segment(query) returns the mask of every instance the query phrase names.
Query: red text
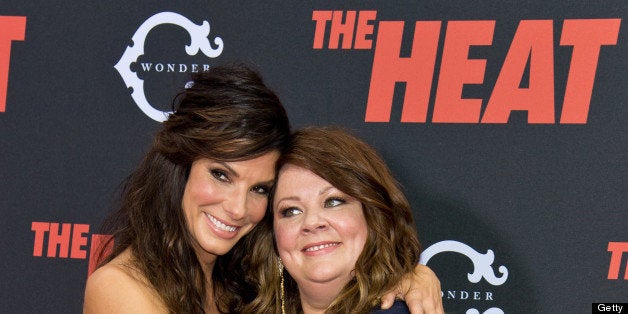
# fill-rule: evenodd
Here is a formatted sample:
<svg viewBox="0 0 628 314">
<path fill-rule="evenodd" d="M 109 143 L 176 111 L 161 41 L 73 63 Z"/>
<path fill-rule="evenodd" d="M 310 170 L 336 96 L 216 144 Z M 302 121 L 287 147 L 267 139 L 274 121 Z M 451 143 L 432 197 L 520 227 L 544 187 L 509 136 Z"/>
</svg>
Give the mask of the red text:
<svg viewBox="0 0 628 314">
<path fill-rule="evenodd" d="M 608 279 L 619 279 L 619 274 L 622 258 L 623 253 L 628 253 L 628 242 L 609 242 L 608 247 L 608 251 L 611 252 L 611 257 L 608 274 Z M 624 275 L 624 280 L 628 280 L 628 263 L 627 263 Z"/>
<path fill-rule="evenodd" d="M 555 123 L 554 74 L 554 29 L 552 20 L 524 20 L 520 21 L 482 116 L 482 99 L 462 98 L 463 86 L 470 84 L 483 84 L 486 66 L 486 59 L 470 59 L 468 53 L 471 46 L 491 46 L 496 21 L 448 21 L 446 30 L 437 87 L 433 108 L 432 123 L 507 123 L 512 111 L 527 111 L 529 123 Z M 411 54 L 409 57 L 399 57 L 404 26 L 404 21 L 381 21 L 378 25 L 378 31 L 365 118 L 365 122 L 389 122 L 396 82 L 406 82 L 406 88 L 400 122 L 426 122 L 441 27 L 441 21 L 419 21 L 415 23 Z M 559 45 L 572 47 L 571 60 L 559 123 L 583 124 L 587 122 L 589 107 L 601 45 L 616 45 L 621 19 L 583 19 L 564 21 Z M 519 85 L 528 66 L 529 83 L 526 88 Z"/>
<path fill-rule="evenodd" d="M 31 229 L 35 234 L 34 239 L 33 256 L 39 257 L 43 256 L 44 248 L 46 248 L 46 257 L 53 258 L 60 258 L 87 259 L 89 225 L 85 224 L 58 223 L 52 222 L 32 222 Z M 110 235 L 91 234 L 91 247 L 89 259 L 88 275 L 95 270 L 98 254 L 105 243 L 109 243 L 107 251 L 111 249 L 111 242 L 106 242 L 110 239 Z"/>
<path fill-rule="evenodd" d="M 0 16 L 0 112 L 5 112 L 6 108 L 6 101 L 8 86 L 8 80 L 10 61 L 11 45 L 13 40 L 22 41 L 25 39 L 26 17 L 20 16 Z"/>
<path fill-rule="evenodd" d="M 342 11 L 314 11 L 311 18 L 316 22 L 313 49 L 322 49 L 324 46 L 324 40 L 327 33 L 327 23 L 330 21 L 328 49 L 338 49 L 340 37 L 342 34 L 342 49 L 372 49 L 372 40 L 367 37 L 373 34 L 374 30 L 374 24 L 368 24 L 376 19 L 376 11 L 347 11 L 346 14 Z"/>
</svg>

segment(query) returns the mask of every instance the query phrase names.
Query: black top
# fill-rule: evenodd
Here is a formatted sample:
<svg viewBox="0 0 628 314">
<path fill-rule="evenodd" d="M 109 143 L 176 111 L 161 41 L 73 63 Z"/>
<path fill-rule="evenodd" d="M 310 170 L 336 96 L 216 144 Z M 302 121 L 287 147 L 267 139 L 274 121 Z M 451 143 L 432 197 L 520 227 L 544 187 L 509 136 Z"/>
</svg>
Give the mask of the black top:
<svg viewBox="0 0 628 314">
<path fill-rule="evenodd" d="M 385 313 L 392 314 L 390 313 L 401 314 L 410 314 L 410 313 L 409 309 L 404 301 L 399 300 L 395 300 L 394 304 L 392 305 L 390 309 L 384 310 L 383 310 L 379 307 L 370 312 L 373 313 Z"/>
</svg>

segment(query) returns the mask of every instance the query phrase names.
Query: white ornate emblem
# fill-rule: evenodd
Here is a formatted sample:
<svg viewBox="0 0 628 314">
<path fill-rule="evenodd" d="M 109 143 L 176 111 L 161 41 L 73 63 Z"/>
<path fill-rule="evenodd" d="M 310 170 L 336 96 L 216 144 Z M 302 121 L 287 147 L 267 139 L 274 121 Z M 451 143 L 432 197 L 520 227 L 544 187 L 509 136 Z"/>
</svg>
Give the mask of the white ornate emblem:
<svg viewBox="0 0 628 314">
<path fill-rule="evenodd" d="M 477 283 L 483 278 L 492 285 L 497 286 L 501 285 L 506 282 L 508 275 L 508 271 L 506 267 L 502 265 L 498 269 L 501 274 L 501 278 L 496 276 L 492 265 L 495 258 L 494 252 L 489 249 L 484 255 L 465 244 L 457 241 L 449 240 L 445 240 L 434 244 L 429 247 L 421 254 L 420 263 L 426 265 L 433 256 L 443 252 L 454 252 L 459 253 L 469 258 L 473 263 L 474 268 L 472 273 L 467 274 L 468 280 L 473 283 Z M 499 308 L 493 307 L 482 313 L 485 314 L 503 314 L 504 312 Z M 466 314 L 481 314 L 477 309 L 468 309 Z"/>
<path fill-rule="evenodd" d="M 494 308 L 490 308 L 482 313 L 483 314 L 504 314 L 504 313 L 501 309 L 493 307 Z M 476 309 L 470 309 L 466 311 L 466 314 L 480 314 L 480 312 Z"/>
<path fill-rule="evenodd" d="M 114 67 L 121 75 L 127 87 L 131 87 L 133 90 L 131 96 L 141 110 L 148 116 L 154 120 L 161 122 L 165 121 L 171 112 L 166 112 L 158 110 L 151 106 L 147 100 L 144 90 L 144 81 L 138 77 L 136 73 L 132 71 L 130 67 L 133 62 L 136 62 L 139 57 L 144 54 L 144 43 L 148 34 L 154 27 L 164 24 L 172 24 L 177 25 L 185 29 L 189 34 L 191 38 L 190 44 L 185 47 L 186 53 L 191 56 L 196 55 L 201 50 L 206 57 L 215 58 L 221 54 L 223 49 L 223 40 L 219 37 L 214 38 L 214 43 L 217 47 L 216 49 L 212 48 L 208 37 L 210 30 L 209 22 L 205 21 L 200 25 L 195 24 L 185 17 L 179 14 L 171 12 L 162 12 L 152 16 L 143 23 L 137 30 L 132 38 L 133 44 L 127 47 L 121 58 Z"/>
<path fill-rule="evenodd" d="M 467 256 L 473 263 L 474 267 L 474 271 L 468 274 L 469 281 L 473 283 L 477 283 L 483 278 L 492 285 L 497 286 L 502 284 L 508 279 L 508 269 L 504 266 L 499 266 L 499 271 L 502 275 L 501 277 L 497 277 L 492 266 L 495 257 L 493 251 L 489 249 L 486 254 L 482 254 L 465 244 L 457 241 L 447 240 L 433 244 L 422 253 L 420 263 L 425 264 L 436 254 L 444 252 L 456 252 Z"/>
</svg>

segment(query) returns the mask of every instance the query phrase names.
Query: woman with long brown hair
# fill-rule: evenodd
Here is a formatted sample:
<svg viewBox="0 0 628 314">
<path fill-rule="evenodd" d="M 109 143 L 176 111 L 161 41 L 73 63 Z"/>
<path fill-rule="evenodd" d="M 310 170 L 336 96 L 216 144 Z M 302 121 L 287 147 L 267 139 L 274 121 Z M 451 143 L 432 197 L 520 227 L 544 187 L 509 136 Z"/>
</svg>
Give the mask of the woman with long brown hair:
<svg viewBox="0 0 628 314">
<path fill-rule="evenodd" d="M 223 261 L 228 262 L 229 258 L 217 258 L 232 250 L 237 241 L 248 233 L 264 215 L 269 191 L 274 181 L 274 163 L 289 142 L 289 122 L 285 111 L 275 93 L 266 86 L 258 74 L 247 68 L 236 66 L 225 66 L 198 73 L 193 78 L 193 84 L 179 95 L 177 106 L 154 138 L 152 146 L 138 167 L 126 181 L 119 209 L 110 219 L 104 231 L 115 239 L 112 253 L 101 262 L 102 266 L 90 276 L 86 288 L 84 312 L 118 312 L 133 307 L 150 312 L 193 313 L 215 312 L 219 309 L 226 313 L 247 293 L 242 290 L 241 281 Z"/>
<path fill-rule="evenodd" d="M 290 130 L 286 112 L 274 92 L 266 86 L 258 73 L 245 66 L 217 66 L 193 76 L 193 84 L 179 95 L 173 112 L 155 136 L 152 146 L 138 167 L 127 180 L 122 193 L 119 208 L 110 218 L 103 233 L 113 235 L 113 253 L 101 255 L 100 266 L 88 279 L 85 291 L 84 313 L 237 313 L 257 296 L 257 284 L 245 277 L 243 258 L 252 253 L 243 245 L 256 240 L 249 235 L 265 214 L 270 190 L 275 181 L 275 163 L 290 142 Z M 416 276 L 408 281 L 418 283 L 419 291 L 407 295 L 419 299 L 416 303 L 420 308 L 424 298 L 439 293 L 438 280 L 426 268 L 427 283 Z M 433 303 L 429 297 L 425 303 Z"/>
</svg>

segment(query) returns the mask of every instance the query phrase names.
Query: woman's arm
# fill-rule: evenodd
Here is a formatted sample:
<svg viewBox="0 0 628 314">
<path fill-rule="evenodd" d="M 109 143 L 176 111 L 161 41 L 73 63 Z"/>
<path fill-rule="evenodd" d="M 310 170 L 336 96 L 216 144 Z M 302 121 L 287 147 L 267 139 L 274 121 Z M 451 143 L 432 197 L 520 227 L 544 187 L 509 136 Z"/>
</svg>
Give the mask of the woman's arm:
<svg viewBox="0 0 628 314">
<path fill-rule="evenodd" d="M 442 300 L 440 282 L 433 271 L 428 267 L 424 265 L 418 264 L 413 273 L 405 274 L 396 291 L 391 291 L 382 297 L 382 309 L 386 309 L 391 307 L 396 297 L 405 300 L 412 314 L 443 314 L 444 310 L 442 304 Z"/>
</svg>

